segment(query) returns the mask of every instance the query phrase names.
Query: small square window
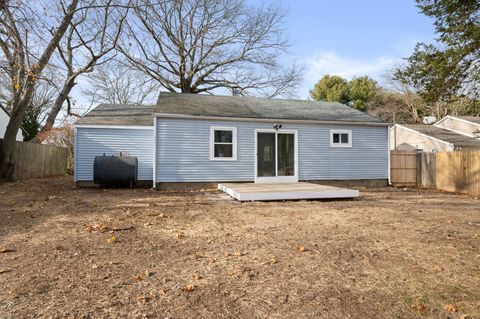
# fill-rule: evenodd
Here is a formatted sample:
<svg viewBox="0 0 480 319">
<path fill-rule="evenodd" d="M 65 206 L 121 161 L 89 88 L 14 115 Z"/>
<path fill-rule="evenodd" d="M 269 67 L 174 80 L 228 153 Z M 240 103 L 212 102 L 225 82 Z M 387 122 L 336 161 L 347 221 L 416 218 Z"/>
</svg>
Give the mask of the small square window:
<svg viewBox="0 0 480 319">
<path fill-rule="evenodd" d="M 352 131 L 350 130 L 331 130 L 330 133 L 330 146 L 333 147 L 352 147 L 352 137 L 351 139 Z"/>
<path fill-rule="evenodd" d="M 236 128 L 222 127 L 211 127 L 210 156 L 210 160 L 236 160 Z"/>
</svg>

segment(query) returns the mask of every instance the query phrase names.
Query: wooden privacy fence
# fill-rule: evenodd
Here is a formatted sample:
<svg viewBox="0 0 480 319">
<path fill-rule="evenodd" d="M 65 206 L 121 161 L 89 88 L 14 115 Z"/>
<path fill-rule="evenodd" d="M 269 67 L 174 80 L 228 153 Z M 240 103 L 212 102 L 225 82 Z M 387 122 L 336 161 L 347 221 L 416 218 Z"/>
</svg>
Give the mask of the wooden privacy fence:
<svg viewBox="0 0 480 319">
<path fill-rule="evenodd" d="M 418 168 L 420 172 L 421 178 L 419 185 L 430 188 L 436 188 L 436 179 L 437 175 L 436 170 L 436 153 L 420 153 L 420 167 Z"/>
<path fill-rule="evenodd" d="M 67 164 L 68 152 L 66 148 L 56 146 L 24 142 L 16 142 L 15 152 L 16 164 L 14 174 L 14 179 L 23 179 L 49 177 L 67 174 Z M 0 144 L 2 141 L 0 138 Z"/>
<path fill-rule="evenodd" d="M 425 153 L 413 151 L 391 151 L 391 181 L 392 185 L 416 186 L 415 185 L 453 192 L 466 193 L 475 196 L 480 196 L 480 149 L 473 151 L 442 151 L 434 153 Z"/>
<path fill-rule="evenodd" d="M 391 182 L 393 185 L 416 186 L 417 184 L 417 151 L 391 151 L 390 157 L 391 177 Z"/>
<path fill-rule="evenodd" d="M 467 193 L 476 196 L 480 196 L 480 150 L 475 151 L 469 151 L 439 152 L 434 154 L 435 160 L 435 176 L 436 174 L 435 186 L 437 189 L 455 192 Z"/>
</svg>

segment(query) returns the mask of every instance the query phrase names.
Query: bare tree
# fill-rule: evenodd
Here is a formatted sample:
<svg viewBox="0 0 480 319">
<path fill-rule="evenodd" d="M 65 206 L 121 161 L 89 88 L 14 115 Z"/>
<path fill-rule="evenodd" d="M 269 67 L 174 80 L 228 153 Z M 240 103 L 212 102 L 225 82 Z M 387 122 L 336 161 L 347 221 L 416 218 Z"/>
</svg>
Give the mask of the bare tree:
<svg viewBox="0 0 480 319">
<path fill-rule="evenodd" d="M 157 97 L 160 87 L 159 83 L 151 78 L 145 76 L 144 72 L 138 70 L 118 61 L 112 61 L 107 65 L 97 68 L 96 71 L 89 75 L 89 86 L 81 92 L 86 96 L 88 96 L 95 102 L 114 104 L 152 104 Z"/>
<path fill-rule="evenodd" d="M 30 141 L 34 139 L 38 133 L 41 127 L 41 123 L 43 123 L 48 115 L 55 100 L 58 94 L 58 89 L 59 87 L 54 78 L 55 74 L 50 72 L 46 69 L 43 74 L 48 74 L 48 78 L 42 77 L 37 83 L 34 90 L 31 101 L 25 113 L 21 124 L 24 131 L 24 141 Z"/>
<path fill-rule="evenodd" d="M 77 79 L 80 75 L 92 72 L 96 66 L 103 65 L 112 59 L 115 55 L 115 48 L 121 34 L 122 27 L 128 11 L 125 7 L 119 7 L 119 1 L 109 0 L 90 0 L 83 3 L 84 9 L 76 14 L 76 15 L 71 21 L 65 35 L 62 40 L 57 46 L 58 55 L 64 69 L 66 70 L 66 76 L 65 80 L 40 132 L 44 132 L 52 128 L 59 113 L 67 101 L 67 113 L 71 115 L 71 101 L 69 97 L 70 92 L 76 84 Z"/>
<path fill-rule="evenodd" d="M 31 102 L 32 106 L 41 110 L 40 114 L 45 111 L 53 102 L 58 90 L 58 84 L 55 78 L 58 76 L 51 67 L 47 66 L 43 73 L 41 78 L 39 78 L 35 85 L 33 97 Z M 1 72 L 5 69 L 0 67 L 0 103 L 6 106 L 7 110 L 11 111 L 11 103 L 10 99 L 13 93 L 14 88 L 11 85 L 11 80 L 10 75 L 5 72 Z"/>
<path fill-rule="evenodd" d="M 0 47 L 3 57 L 7 62 L 4 70 L 9 76 L 10 82 L 13 89 L 10 99 L 11 116 L 0 149 L 0 179 L 12 180 L 15 166 L 14 152 L 15 148 L 15 137 L 19 128 L 25 112 L 32 99 L 36 85 L 44 70 L 72 20 L 79 1 L 75 0 L 69 0 L 68 4 L 61 1 L 60 6 L 63 10 L 62 14 L 53 18 L 55 25 L 50 29 L 54 30 L 44 46 L 38 42 L 30 43 L 31 26 L 22 22 L 35 20 L 26 18 L 27 16 L 32 17 L 30 3 L 4 0 L 0 0 Z"/>
<path fill-rule="evenodd" d="M 48 115 L 51 108 L 58 94 L 60 84 L 58 80 L 59 76 L 58 72 L 51 65 L 47 65 L 41 76 L 36 83 L 34 89 L 30 103 L 27 107 L 26 112 L 22 120 L 21 125 L 26 132 L 25 139 L 28 141 L 35 137 L 41 127 L 41 123 L 43 123 Z M 12 95 L 11 79 L 8 74 L 0 71 L 0 103 L 6 106 L 7 110 L 11 111 L 10 99 Z"/>
<path fill-rule="evenodd" d="M 279 95 L 292 95 L 300 79 L 300 72 L 296 67 L 283 68 L 278 61 L 278 56 L 285 52 L 289 45 L 282 28 L 285 10 L 278 5 L 255 7 L 248 6 L 241 0 L 190 0 L 170 1 L 138 0 L 132 16 L 126 24 L 127 37 L 119 44 L 119 49 L 126 57 L 131 65 L 144 72 L 157 81 L 166 89 L 173 92 L 195 93 L 210 92 L 219 88 L 237 88 L 248 94 L 261 94 L 271 97 Z"/>
<path fill-rule="evenodd" d="M 417 94 L 416 89 L 407 79 L 403 79 L 398 76 L 400 70 L 404 68 L 404 65 L 396 65 L 393 69 L 388 71 L 386 77 L 392 89 L 397 92 L 400 92 L 403 100 L 404 105 L 406 106 L 406 110 L 410 116 L 413 123 L 420 123 L 426 107 L 425 103 L 422 101 L 421 97 Z"/>
</svg>

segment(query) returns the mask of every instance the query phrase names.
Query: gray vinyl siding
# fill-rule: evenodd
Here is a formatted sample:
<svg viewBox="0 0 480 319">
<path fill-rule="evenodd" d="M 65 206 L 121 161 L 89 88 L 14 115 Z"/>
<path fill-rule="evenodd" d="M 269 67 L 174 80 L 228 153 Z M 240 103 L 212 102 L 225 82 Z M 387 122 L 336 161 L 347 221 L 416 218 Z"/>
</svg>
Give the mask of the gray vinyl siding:
<svg viewBox="0 0 480 319">
<path fill-rule="evenodd" d="M 134 129 L 112 128 L 92 128 L 78 127 L 76 131 L 75 158 L 75 181 L 89 181 L 93 180 L 93 164 L 95 156 L 102 155 L 117 155 L 121 152 L 125 152 L 128 156 L 136 156 L 138 159 L 138 180 L 153 180 L 153 129 Z"/>
<path fill-rule="evenodd" d="M 156 182 L 163 182 L 250 181 L 254 181 L 255 149 L 255 129 L 273 129 L 273 123 L 243 122 L 157 118 L 157 125 Z M 388 179 L 388 127 L 380 127 L 334 125 L 294 124 L 283 124 L 282 129 L 298 130 L 298 164 L 300 180 L 342 180 L 365 179 Z M 237 161 L 210 161 L 210 126 L 224 126 L 237 128 Z M 352 148 L 330 148 L 330 129 L 345 129 L 352 130 Z"/>
</svg>

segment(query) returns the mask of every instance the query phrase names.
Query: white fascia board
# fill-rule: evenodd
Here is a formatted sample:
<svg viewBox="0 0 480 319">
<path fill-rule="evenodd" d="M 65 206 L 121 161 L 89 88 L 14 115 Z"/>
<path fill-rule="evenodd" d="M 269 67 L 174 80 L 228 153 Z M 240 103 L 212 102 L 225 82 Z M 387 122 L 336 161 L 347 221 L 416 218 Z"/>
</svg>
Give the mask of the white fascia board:
<svg viewBox="0 0 480 319">
<path fill-rule="evenodd" d="M 178 114 L 168 113 L 154 113 L 153 115 L 154 117 L 163 118 L 186 119 L 216 120 L 232 121 L 253 122 L 265 122 L 269 123 L 273 122 L 299 124 L 318 124 L 341 125 L 364 126 L 389 127 L 392 123 L 359 122 L 341 121 L 332 121 L 310 120 L 279 119 L 271 118 L 254 118 L 232 117 L 209 116 L 195 115 Z"/>
<path fill-rule="evenodd" d="M 433 126 L 439 126 L 437 125 L 443 122 L 448 118 L 450 118 L 450 116 L 448 115 L 444 117 L 438 121 L 433 124 Z"/>
</svg>

